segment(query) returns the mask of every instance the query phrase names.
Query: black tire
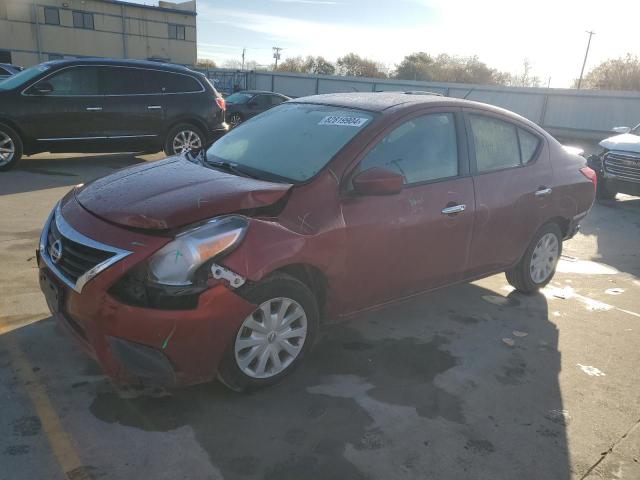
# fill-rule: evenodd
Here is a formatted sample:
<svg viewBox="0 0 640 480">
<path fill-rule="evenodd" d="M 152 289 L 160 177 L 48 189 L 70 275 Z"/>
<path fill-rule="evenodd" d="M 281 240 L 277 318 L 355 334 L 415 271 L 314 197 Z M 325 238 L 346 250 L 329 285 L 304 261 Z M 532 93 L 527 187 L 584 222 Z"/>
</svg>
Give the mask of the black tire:
<svg viewBox="0 0 640 480">
<path fill-rule="evenodd" d="M 234 128 L 244 121 L 243 116 L 239 113 L 235 112 L 231 114 L 230 113 L 227 124 L 228 123 L 230 127 L 230 129 Z"/>
<path fill-rule="evenodd" d="M 200 128 L 190 123 L 182 123 L 172 127 L 168 132 L 165 140 L 163 149 L 165 154 L 169 156 L 179 155 L 181 153 L 174 150 L 174 141 L 181 132 L 192 132 L 200 139 L 200 148 L 205 147 L 206 137 Z"/>
<path fill-rule="evenodd" d="M 547 278 L 542 281 L 537 283 L 532 279 L 531 272 L 531 263 L 534 250 L 540 239 L 548 233 L 554 234 L 557 238 L 558 251 L 557 255 L 558 261 L 562 253 L 562 242 L 563 236 L 560 227 L 555 223 L 548 223 L 539 229 L 534 236 L 526 251 L 519 263 L 512 269 L 505 272 L 508 283 L 520 292 L 528 294 L 536 292 L 548 284 L 555 275 L 555 265 Z"/>
<path fill-rule="evenodd" d="M 617 192 L 611 189 L 604 178 L 598 176 L 596 192 L 596 197 L 600 200 L 611 200 L 615 199 Z"/>
<path fill-rule="evenodd" d="M 13 153 L 8 161 L 3 160 L 2 156 L 0 156 L 0 171 L 7 171 L 13 168 L 19 161 L 22 157 L 23 153 L 23 144 L 21 139 L 17 132 L 8 126 L 0 123 L 0 143 L 7 145 L 6 141 L 11 143 L 13 149 Z M 1 149 L 4 145 L 0 145 Z"/>
<path fill-rule="evenodd" d="M 257 284 L 242 288 L 241 296 L 255 305 L 260 305 L 272 299 L 283 297 L 295 300 L 303 309 L 307 319 L 307 333 L 301 350 L 289 365 L 278 374 L 268 378 L 254 378 L 243 372 L 236 361 L 235 346 L 238 332 L 244 328 L 241 326 L 234 336 L 224 355 L 218 370 L 218 379 L 230 389 L 239 392 L 248 392 L 275 384 L 294 371 L 302 362 L 307 353 L 312 347 L 317 334 L 319 322 L 319 311 L 316 299 L 310 289 L 303 283 L 291 276 L 277 273 L 270 276 Z"/>
</svg>

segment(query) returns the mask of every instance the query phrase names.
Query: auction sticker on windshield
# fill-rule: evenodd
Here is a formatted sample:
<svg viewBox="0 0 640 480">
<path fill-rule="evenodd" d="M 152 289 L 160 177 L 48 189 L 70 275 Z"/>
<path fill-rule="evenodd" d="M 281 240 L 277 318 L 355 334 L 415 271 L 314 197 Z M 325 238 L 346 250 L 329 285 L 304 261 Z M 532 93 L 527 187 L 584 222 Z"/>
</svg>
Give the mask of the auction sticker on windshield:
<svg viewBox="0 0 640 480">
<path fill-rule="evenodd" d="M 360 127 L 365 124 L 368 120 L 368 118 L 357 117 L 339 116 L 325 116 L 317 125 L 336 126 L 341 126 Z"/>
</svg>

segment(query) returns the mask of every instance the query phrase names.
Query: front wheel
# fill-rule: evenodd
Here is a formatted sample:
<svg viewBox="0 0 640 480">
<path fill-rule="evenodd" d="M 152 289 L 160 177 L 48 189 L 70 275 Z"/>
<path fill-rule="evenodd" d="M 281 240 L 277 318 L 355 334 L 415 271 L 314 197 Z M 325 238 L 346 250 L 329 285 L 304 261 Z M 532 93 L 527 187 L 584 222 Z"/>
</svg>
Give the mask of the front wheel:
<svg viewBox="0 0 640 480">
<path fill-rule="evenodd" d="M 556 267 L 562 252 L 562 231 L 556 223 L 551 223 L 544 226 L 537 232 L 519 263 L 512 269 L 505 272 L 507 280 L 516 290 L 525 293 L 534 293 L 548 284 L 555 273 Z"/>
<path fill-rule="evenodd" d="M 14 167 L 22 157 L 23 151 L 23 145 L 18 133 L 6 125 L 0 124 L 0 171 L 7 171 Z"/>
<path fill-rule="evenodd" d="M 273 385 L 292 372 L 302 361 L 305 355 L 312 346 L 316 336 L 319 320 L 319 312 L 315 297 L 306 285 L 291 276 L 283 274 L 275 274 L 248 289 L 243 295 L 245 299 L 257 306 L 256 310 L 245 318 L 225 354 L 218 371 L 218 378 L 229 388 L 236 391 L 246 391 Z"/>
<path fill-rule="evenodd" d="M 199 128 L 189 124 L 180 124 L 171 128 L 166 137 L 164 147 L 164 151 L 167 156 L 171 156 L 184 154 L 192 150 L 198 150 L 203 148 L 205 138 L 203 133 Z"/>
</svg>

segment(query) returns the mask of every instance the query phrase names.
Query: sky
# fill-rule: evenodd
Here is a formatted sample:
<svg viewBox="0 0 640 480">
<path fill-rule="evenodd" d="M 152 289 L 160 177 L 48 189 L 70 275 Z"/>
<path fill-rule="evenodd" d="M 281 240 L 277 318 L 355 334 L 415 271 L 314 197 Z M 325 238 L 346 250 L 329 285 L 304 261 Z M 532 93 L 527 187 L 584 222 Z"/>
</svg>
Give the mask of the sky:
<svg viewBox="0 0 640 480">
<path fill-rule="evenodd" d="M 513 73 L 522 73 L 524 58 L 528 59 L 534 74 L 540 77 L 545 86 L 551 76 L 551 87 L 568 87 L 580 73 L 588 38 L 587 30 L 594 30 L 586 71 L 606 59 L 619 57 L 629 53 L 640 54 L 640 44 L 635 34 L 640 13 L 640 2 L 635 0 L 610 1 L 578 0 L 377 0 L 198 0 L 198 57 L 214 59 L 219 66 L 229 59 L 240 60 L 243 47 L 247 48 L 246 58 L 264 66 L 273 63 L 272 46 L 282 47 L 281 58 L 300 55 L 321 55 L 333 61 L 350 51 L 377 60 L 392 69 L 408 54 L 422 50 L 433 55 L 442 53 L 465 56 L 476 55 L 490 67 Z"/>
</svg>

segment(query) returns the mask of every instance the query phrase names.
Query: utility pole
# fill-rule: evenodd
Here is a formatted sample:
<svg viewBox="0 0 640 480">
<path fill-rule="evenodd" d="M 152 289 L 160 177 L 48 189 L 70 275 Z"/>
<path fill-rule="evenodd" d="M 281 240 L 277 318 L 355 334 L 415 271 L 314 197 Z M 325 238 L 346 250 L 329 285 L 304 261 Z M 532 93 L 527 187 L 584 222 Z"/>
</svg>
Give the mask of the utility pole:
<svg viewBox="0 0 640 480">
<path fill-rule="evenodd" d="M 242 53 L 242 68 L 241 68 L 244 72 L 245 61 L 245 57 L 246 47 L 244 47 Z"/>
<path fill-rule="evenodd" d="M 589 31 L 585 32 L 588 33 L 589 37 L 585 55 L 582 67 L 580 76 L 578 82 L 577 89 L 580 89 L 583 77 L 585 66 L 586 64 L 591 42 L 592 36 L 596 33 L 593 31 Z"/>
<path fill-rule="evenodd" d="M 273 47 L 273 56 L 275 60 L 275 71 L 276 69 L 277 71 L 278 61 L 280 58 L 280 51 L 284 48 L 278 47 Z"/>
</svg>

